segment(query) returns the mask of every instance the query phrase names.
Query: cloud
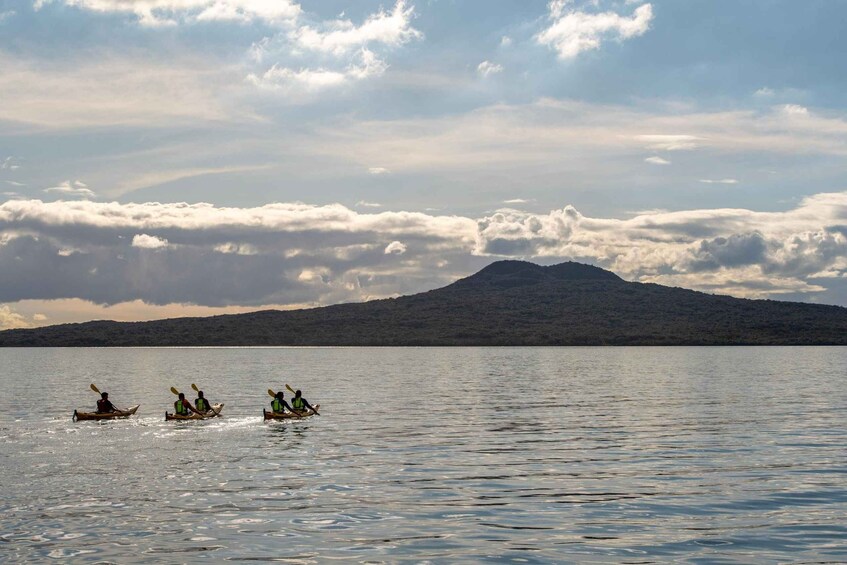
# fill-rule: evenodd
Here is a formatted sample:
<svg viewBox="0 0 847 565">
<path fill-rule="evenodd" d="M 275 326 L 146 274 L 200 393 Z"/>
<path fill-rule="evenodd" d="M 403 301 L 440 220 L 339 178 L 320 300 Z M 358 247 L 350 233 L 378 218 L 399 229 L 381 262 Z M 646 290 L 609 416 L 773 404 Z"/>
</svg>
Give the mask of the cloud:
<svg viewBox="0 0 847 565">
<path fill-rule="evenodd" d="M 239 121 L 256 121 L 255 115 L 233 102 L 244 75 L 240 68 L 214 63 L 176 57 L 166 62 L 128 56 L 118 57 L 106 54 L 98 60 L 89 62 L 44 61 L 11 55 L 0 50 L 0 68 L 4 69 L 0 84 L 0 119 L 16 124 L 28 124 L 40 130 L 106 126 L 171 127 L 188 123 L 221 123 Z"/>
<path fill-rule="evenodd" d="M 739 182 L 737 179 L 729 178 L 722 179 L 700 179 L 699 182 L 706 184 L 728 184 L 726 185 L 736 184 Z"/>
<path fill-rule="evenodd" d="M 512 45 L 513 41 L 511 37 L 505 35 L 501 37 L 500 46 L 506 48 L 504 47 L 509 47 Z"/>
<path fill-rule="evenodd" d="M 658 156 L 652 156 L 644 159 L 644 162 L 655 165 L 669 165 L 672 163 L 665 159 Z"/>
<path fill-rule="evenodd" d="M 43 322 L 48 320 L 49 319 L 46 315 L 39 313 L 35 313 L 32 317 L 33 321 L 38 322 Z"/>
<path fill-rule="evenodd" d="M 356 203 L 357 208 L 358 207 L 375 208 L 381 208 L 383 205 L 379 203 L 361 200 Z"/>
<path fill-rule="evenodd" d="M 643 134 L 635 136 L 639 141 L 647 142 L 647 148 L 668 151 L 682 151 L 696 149 L 699 143 L 703 138 L 691 135 L 665 134 Z"/>
<path fill-rule="evenodd" d="M 538 43 L 548 46 L 556 51 L 560 59 L 573 59 L 581 53 L 590 50 L 599 49 L 605 40 L 610 39 L 621 41 L 646 34 L 653 18 L 652 4 L 644 4 L 636 8 L 631 18 L 612 11 L 593 13 L 568 8 L 569 1 L 554 0 L 549 3 L 549 12 L 550 26 L 538 33 L 535 38 Z"/>
<path fill-rule="evenodd" d="M 62 182 L 57 186 L 44 189 L 44 193 L 55 193 L 64 196 L 87 198 L 93 198 L 97 195 L 93 191 L 88 188 L 86 184 L 78 180 L 73 181 L 67 180 Z"/>
<path fill-rule="evenodd" d="M 384 248 L 384 254 L 388 255 L 391 254 L 400 255 L 404 254 L 407 250 L 407 246 L 401 242 L 397 241 L 393 241 Z"/>
<path fill-rule="evenodd" d="M 383 75 L 389 66 L 377 51 L 396 48 L 423 36 L 421 32 L 412 27 L 411 21 L 414 16 L 414 7 L 402 0 L 398 0 L 391 11 L 382 10 L 368 16 L 360 26 L 351 21 L 339 19 L 312 24 L 298 23 L 293 29 L 254 43 L 250 51 L 251 58 L 261 65 L 268 60 L 278 60 L 268 69 L 247 74 L 247 82 L 265 90 L 273 90 L 296 96 L 295 104 L 313 100 L 308 95 Z M 308 61 L 298 66 L 292 64 L 291 59 L 299 57 Z"/>
<path fill-rule="evenodd" d="M 784 115 L 793 118 L 807 118 L 810 114 L 808 108 L 799 105 L 793 104 L 786 104 L 782 106 L 781 105 L 780 109 Z"/>
<path fill-rule="evenodd" d="M 275 65 L 260 75 L 252 73 L 247 76 L 247 81 L 255 86 L 266 89 L 282 91 L 289 94 L 297 94 L 312 93 L 340 87 L 348 83 L 382 75 L 387 68 L 385 62 L 381 60 L 370 50 L 362 48 L 360 52 L 360 61 L 356 64 L 351 64 L 341 71 L 330 70 L 323 68 L 312 69 L 308 68 L 292 69 Z"/>
<path fill-rule="evenodd" d="M 160 249 L 168 246 L 168 242 L 166 239 L 148 235 L 146 234 L 138 234 L 133 237 L 131 245 L 133 247 L 145 249 Z"/>
<path fill-rule="evenodd" d="M 349 20 L 337 20 L 321 24 L 320 29 L 304 24 L 288 34 L 294 45 L 309 50 L 332 54 L 338 56 L 358 50 L 371 44 L 378 44 L 395 47 L 422 37 L 422 33 L 411 26 L 411 20 L 414 15 L 414 6 L 408 6 L 404 0 L 398 0 L 390 12 L 383 10 L 369 16 L 361 25 L 357 26 Z"/>
<path fill-rule="evenodd" d="M 149 304 L 194 304 L 212 308 L 276 305 L 315 305 L 391 296 L 435 288 L 470 273 L 496 258 L 520 258 L 545 262 L 572 260 L 594 263 L 630 279 L 754 297 L 820 292 L 847 274 L 847 192 L 814 195 L 785 212 L 761 212 L 739 209 L 710 209 L 669 212 L 648 211 L 626 219 L 588 217 L 569 205 L 543 214 L 507 209 L 477 218 L 406 212 L 359 213 L 340 205 L 316 206 L 298 203 L 281 203 L 252 208 L 231 208 L 200 204 L 122 204 L 113 202 L 13 200 L 0 204 L 0 268 L 5 273 L 0 288 L 0 304 L 26 300 L 82 299 L 98 304 L 118 304 L 139 300 Z M 402 261 L 387 260 L 401 254 Z"/>
<path fill-rule="evenodd" d="M 513 199 L 504 200 L 503 203 L 505 204 L 525 204 L 531 202 L 531 200 L 529 200 L 521 198 L 515 198 Z"/>
<path fill-rule="evenodd" d="M 0 330 L 30 327 L 31 324 L 22 315 L 11 309 L 9 305 L 4 304 L 0 304 Z"/>
<path fill-rule="evenodd" d="M 370 167 L 369 166 L 368 171 L 371 175 L 382 175 L 390 173 L 390 170 L 384 167 Z"/>
<path fill-rule="evenodd" d="M 247 22 L 257 20 L 273 24 L 287 24 L 297 19 L 302 11 L 298 4 L 289 0 L 36 0 L 35 7 L 39 9 L 55 1 L 84 10 L 102 13 L 120 13 L 134 15 L 143 26 L 162 26 L 218 20 Z"/>
<path fill-rule="evenodd" d="M 453 265 L 467 264 L 475 239 L 473 219 L 449 216 L 435 216 L 411 212 L 358 213 L 340 205 L 273 204 L 257 208 L 221 208 L 206 204 L 126 204 L 83 201 L 10 201 L 0 205 L 0 269 L 14 268 L 14 272 L 0 284 L 0 300 L 41 300 L 78 298 L 100 304 L 115 304 L 136 300 L 157 304 L 189 303 L 212 307 L 331 303 L 415 292 L 450 282 L 452 273 L 438 266 L 447 261 Z M 388 256 L 399 254 L 398 241 L 416 253 L 401 263 L 385 261 Z M 324 281 L 300 279 L 304 270 L 328 273 Z"/>
<path fill-rule="evenodd" d="M 497 104 L 450 116 L 356 121 L 337 124 L 321 129 L 319 141 L 303 140 L 300 146 L 304 150 L 341 155 L 357 166 L 365 167 L 372 163 L 408 174 L 464 174 L 479 182 L 491 182 L 479 171 L 494 171 L 538 175 L 541 166 L 553 183 L 560 174 L 583 174 L 596 180 L 598 176 L 607 175 L 610 183 L 617 183 L 620 174 L 631 174 L 632 157 L 645 149 L 660 152 L 698 151 L 698 157 L 711 167 L 722 166 L 723 156 L 754 153 L 795 158 L 810 155 L 847 157 L 847 121 L 839 117 L 822 117 L 810 111 L 809 117 L 799 120 L 790 119 L 777 109 L 760 112 L 705 112 L 665 114 L 617 106 L 562 100 L 542 99 L 529 104 Z"/>
<path fill-rule="evenodd" d="M 12 156 L 7 156 L 0 164 L 0 170 L 9 170 L 13 171 L 19 169 L 20 167 L 19 161 L 16 157 Z"/>
<path fill-rule="evenodd" d="M 477 72 L 483 77 L 487 77 L 493 74 L 501 73 L 504 69 L 502 65 L 493 63 L 487 60 L 480 63 L 477 68 Z"/>
</svg>

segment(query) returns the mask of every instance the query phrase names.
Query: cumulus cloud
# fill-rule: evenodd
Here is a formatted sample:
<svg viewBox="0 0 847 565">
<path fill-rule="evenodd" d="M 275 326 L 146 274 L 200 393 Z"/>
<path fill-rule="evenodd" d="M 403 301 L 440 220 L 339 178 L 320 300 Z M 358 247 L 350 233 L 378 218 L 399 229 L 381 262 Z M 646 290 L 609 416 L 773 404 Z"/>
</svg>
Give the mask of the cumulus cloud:
<svg viewBox="0 0 847 565">
<path fill-rule="evenodd" d="M 794 118 L 807 118 L 810 114 L 808 108 L 799 105 L 793 104 L 787 104 L 780 107 L 783 114 L 789 117 Z"/>
<path fill-rule="evenodd" d="M 483 77 L 487 77 L 493 74 L 501 73 L 504 69 L 502 65 L 490 62 L 486 60 L 480 63 L 477 68 L 477 72 Z"/>
<path fill-rule="evenodd" d="M 289 0 L 98 0 L 36 0 L 35 7 L 39 9 L 48 4 L 56 2 L 94 12 L 107 13 L 121 13 L 134 15 L 142 25 L 153 26 L 176 25 L 174 24 L 217 20 L 246 22 L 258 20 L 273 24 L 289 23 L 298 18 L 302 11 L 300 5 Z"/>
<path fill-rule="evenodd" d="M 26 328 L 31 326 L 24 316 L 15 311 L 8 305 L 2 304 L 0 307 L 0 330 L 3 330 L 19 328 Z"/>
<path fill-rule="evenodd" d="M 133 247 L 145 249 L 160 249 L 168 246 L 168 242 L 166 239 L 148 235 L 146 234 L 138 234 L 133 237 L 131 245 Z"/>
<path fill-rule="evenodd" d="M 360 58 L 358 63 L 352 63 L 342 70 L 331 70 L 324 68 L 301 68 L 297 70 L 275 65 L 260 75 L 252 73 L 247 76 L 247 82 L 261 88 L 283 91 L 290 94 L 311 93 L 339 87 L 352 82 L 383 75 L 388 65 L 367 48 L 362 48 L 359 54 Z"/>
<path fill-rule="evenodd" d="M 422 33 L 413 27 L 414 7 L 402 0 L 398 0 L 391 11 L 382 10 L 368 16 L 359 26 L 347 19 L 308 23 L 298 22 L 292 29 L 254 43 L 250 51 L 251 58 L 261 65 L 268 60 L 287 60 L 298 57 L 307 61 L 299 66 L 278 62 L 266 70 L 250 73 L 247 77 L 248 82 L 260 88 L 282 91 L 288 94 L 313 93 L 383 75 L 388 68 L 383 56 L 385 51 L 395 48 L 422 37 Z"/>
<path fill-rule="evenodd" d="M 44 193 L 51 193 L 58 194 L 62 196 L 88 198 L 93 198 L 97 195 L 93 191 L 88 188 L 86 184 L 78 180 L 73 181 L 67 180 L 56 186 L 44 189 Z"/>
<path fill-rule="evenodd" d="M 592 13 L 569 7 L 570 1 L 554 0 L 548 4 L 550 25 L 536 35 L 536 41 L 555 50 L 561 59 L 572 59 L 585 51 L 599 49 L 604 41 L 609 39 L 621 41 L 646 34 L 653 18 L 652 5 L 648 3 L 637 7 L 632 15 L 628 17 L 612 11 Z"/>
<path fill-rule="evenodd" d="M 670 165 L 671 163 L 670 161 L 658 156 L 652 156 L 644 159 L 644 162 L 655 165 Z"/>
<path fill-rule="evenodd" d="M 371 44 L 379 44 L 394 47 L 422 37 L 422 33 L 411 26 L 411 21 L 414 15 L 414 6 L 409 5 L 403 0 L 398 0 L 390 12 L 383 10 L 369 16 L 361 25 L 357 26 L 349 20 L 337 20 L 323 23 L 319 29 L 305 24 L 288 34 L 294 44 L 305 49 L 332 54 L 339 56 L 362 48 Z"/>
<path fill-rule="evenodd" d="M 209 307 L 323 304 L 396 295 L 441 286 L 497 258 L 520 258 L 548 262 L 570 260 L 588 262 L 613 270 L 624 278 L 755 297 L 825 290 L 827 280 L 841 280 L 847 273 L 847 196 L 846 192 L 816 195 L 785 212 L 758 212 L 740 209 L 646 211 L 628 219 L 592 218 L 569 206 L 543 214 L 507 209 L 478 218 L 405 212 L 359 213 L 340 205 L 275 204 L 254 208 L 226 208 L 203 204 L 129 204 L 70 201 L 48 202 L 17 200 L 0 204 L 0 266 L 5 274 L 0 289 L 1 303 L 30 299 L 43 300 L 76 298 L 107 305 L 139 300 L 152 304 L 190 303 Z M 401 262 L 387 259 L 402 254 Z"/>
<path fill-rule="evenodd" d="M 405 253 L 407 249 L 407 246 L 401 242 L 397 241 L 394 241 L 385 247 L 384 254 L 388 255 L 390 254 L 401 255 Z"/>
<path fill-rule="evenodd" d="M 408 212 L 359 213 L 340 205 L 273 204 L 257 208 L 223 208 L 205 204 L 126 204 L 83 201 L 10 201 L 0 205 L 0 269 L 15 268 L 0 286 L 0 301 L 32 299 L 77 298 L 100 304 L 116 304 L 139 299 L 152 304 L 190 303 L 213 307 L 270 304 L 322 304 L 387 296 L 423 290 L 451 282 L 454 272 L 439 267 L 445 261 L 458 266 L 474 261 L 468 251 L 475 246 L 475 222 L 467 218 Z M 401 251 L 395 241 L 416 252 L 401 264 L 386 258 Z M 299 276 L 306 271 L 323 273 L 323 278 Z"/>
</svg>

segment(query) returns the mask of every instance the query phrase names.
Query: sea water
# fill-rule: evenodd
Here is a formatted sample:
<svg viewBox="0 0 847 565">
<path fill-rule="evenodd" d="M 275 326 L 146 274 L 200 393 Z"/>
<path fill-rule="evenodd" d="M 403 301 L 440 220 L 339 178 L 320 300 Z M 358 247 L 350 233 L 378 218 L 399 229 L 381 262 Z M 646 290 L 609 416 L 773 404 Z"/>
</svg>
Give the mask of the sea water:
<svg viewBox="0 0 847 565">
<path fill-rule="evenodd" d="M 694 562 L 706 563 L 847 562 L 847 349 L 843 348 L 354 348 L 0 349 L 0 518 L 0 561 L 154 563 L 278 560 L 295 563 L 409 561 L 439 563 L 488 561 L 610 563 Z M 321 415 L 300 421 L 263 422 L 261 408 L 270 406 L 267 388 L 282 389 L 286 383 L 299 387 L 310 402 L 321 404 Z M 164 415 L 173 405 L 172 385 L 194 397 L 191 382 L 200 386 L 212 402 L 225 402 L 223 417 L 200 422 L 165 422 Z M 93 410 L 97 397 L 88 384 L 109 392 L 116 405 L 142 404 L 135 417 L 111 422 L 70 421 L 74 408 Z"/>
</svg>

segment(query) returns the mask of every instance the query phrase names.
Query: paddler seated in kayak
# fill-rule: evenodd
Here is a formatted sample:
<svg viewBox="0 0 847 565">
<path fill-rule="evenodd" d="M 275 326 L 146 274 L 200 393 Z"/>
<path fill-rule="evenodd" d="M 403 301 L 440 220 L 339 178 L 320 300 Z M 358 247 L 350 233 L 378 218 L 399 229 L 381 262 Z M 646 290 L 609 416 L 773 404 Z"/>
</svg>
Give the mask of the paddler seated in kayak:
<svg viewBox="0 0 847 565">
<path fill-rule="evenodd" d="M 303 414 L 310 410 L 316 412 L 316 411 L 309 403 L 306 399 L 301 396 L 301 392 L 299 389 L 295 391 L 295 395 L 293 399 L 291 404 L 294 412 L 301 414 Z"/>
<path fill-rule="evenodd" d="M 120 411 L 108 400 L 108 392 L 101 392 L 101 398 L 97 402 L 97 413 L 111 413 Z"/>
<path fill-rule="evenodd" d="M 174 410 L 176 415 L 185 416 L 189 416 L 191 411 L 195 413 L 202 416 L 203 414 L 193 407 L 189 401 L 185 397 L 184 393 L 178 393 L 178 400 L 174 402 Z"/>
<path fill-rule="evenodd" d="M 195 400 L 195 404 L 196 410 L 203 413 L 207 413 L 212 410 L 211 404 L 204 396 L 204 391 L 198 391 L 198 396 Z"/>
<path fill-rule="evenodd" d="M 271 400 L 272 411 L 277 414 L 283 414 L 286 408 L 291 412 L 294 412 L 290 405 L 284 400 L 284 395 L 282 391 L 276 392 L 276 394 L 272 401 Z"/>
</svg>

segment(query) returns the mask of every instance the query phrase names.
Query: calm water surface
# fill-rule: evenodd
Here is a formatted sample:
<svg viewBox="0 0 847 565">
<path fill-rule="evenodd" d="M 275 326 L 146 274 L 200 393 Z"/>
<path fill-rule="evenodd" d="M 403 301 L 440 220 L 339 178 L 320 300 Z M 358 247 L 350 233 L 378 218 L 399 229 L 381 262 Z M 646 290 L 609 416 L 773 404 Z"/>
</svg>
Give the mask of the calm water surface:
<svg viewBox="0 0 847 565">
<path fill-rule="evenodd" d="M 483 561 L 613 563 L 695 562 L 700 563 L 847 562 L 847 348 L 285 348 L 281 349 L 65 349 L 0 350 L 0 517 L 0 561 L 117 562 L 281 561 L 292 562 L 472 562 Z M 260 410 L 271 401 L 265 390 L 287 384 L 302 388 L 309 401 L 323 404 L 322 415 L 298 422 L 263 423 Z M 226 402 L 223 418 L 200 422 L 165 422 L 163 416 L 174 400 L 170 386 L 189 392 L 195 381 L 213 402 Z M 97 397 L 87 386 L 94 381 L 118 405 L 142 404 L 135 418 L 103 423 L 70 421 L 73 408 L 93 408 Z"/>
</svg>

